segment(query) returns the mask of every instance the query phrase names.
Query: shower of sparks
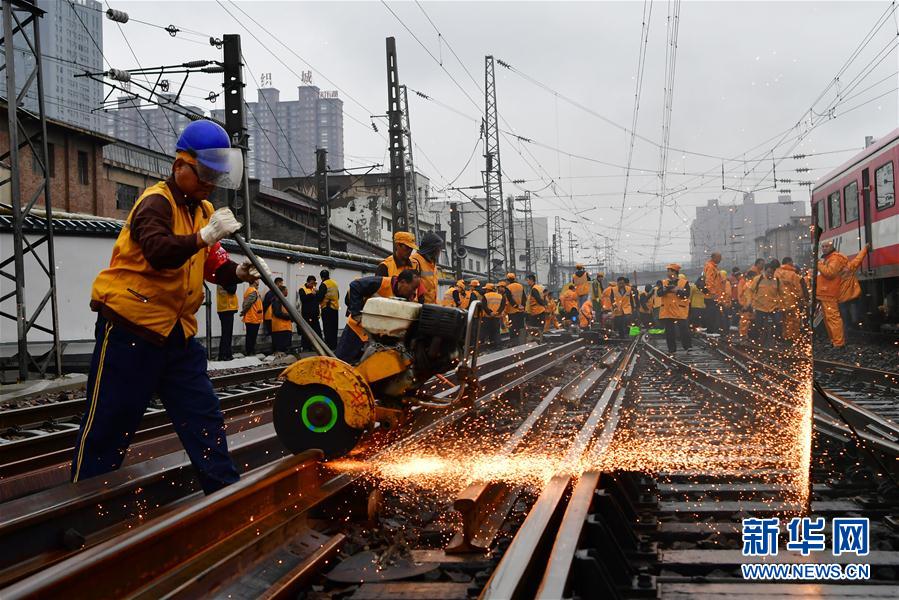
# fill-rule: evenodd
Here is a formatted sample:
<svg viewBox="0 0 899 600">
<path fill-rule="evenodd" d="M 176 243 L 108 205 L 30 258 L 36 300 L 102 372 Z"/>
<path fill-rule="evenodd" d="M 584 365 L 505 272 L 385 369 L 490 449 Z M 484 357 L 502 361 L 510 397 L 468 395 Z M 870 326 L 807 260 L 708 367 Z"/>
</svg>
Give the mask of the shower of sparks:
<svg viewBox="0 0 899 600">
<path fill-rule="evenodd" d="M 638 369 L 629 386 L 613 437 L 601 447 L 597 442 L 575 465 L 566 461 L 567 450 L 605 384 L 576 402 L 555 428 L 530 435 L 515 449 L 505 448 L 515 426 L 554 386 L 566 383 L 588 364 L 575 365 L 560 377 L 544 378 L 521 395 L 527 400 L 496 400 L 468 422 L 462 431 L 446 437 L 386 449 L 372 460 L 345 459 L 329 463 L 334 470 L 362 473 L 377 480 L 384 489 L 433 491 L 448 499 L 473 482 L 502 481 L 539 491 L 552 476 L 563 473 L 575 477 L 587 469 L 642 471 L 654 475 L 677 473 L 688 476 L 708 475 L 776 484 L 784 489 L 789 502 L 805 503 L 809 489 L 809 465 L 811 457 L 812 366 L 810 338 L 783 351 L 781 370 L 789 370 L 792 380 L 773 379 L 760 370 L 742 384 L 761 393 L 757 402 L 747 405 L 720 399 L 687 382 L 683 374 L 663 368 L 645 356 L 638 358 Z"/>
</svg>

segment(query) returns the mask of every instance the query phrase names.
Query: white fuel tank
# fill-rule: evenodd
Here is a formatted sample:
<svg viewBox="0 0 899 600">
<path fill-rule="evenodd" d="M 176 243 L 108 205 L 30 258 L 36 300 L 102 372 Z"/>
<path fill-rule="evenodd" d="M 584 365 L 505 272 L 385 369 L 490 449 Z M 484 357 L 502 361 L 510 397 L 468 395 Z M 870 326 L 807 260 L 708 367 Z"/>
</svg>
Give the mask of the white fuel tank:
<svg viewBox="0 0 899 600">
<path fill-rule="evenodd" d="M 398 338 L 403 337 L 411 324 L 419 319 L 422 306 L 418 303 L 392 298 L 380 297 L 376 296 L 368 299 L 363 308 L 361 323 L 362 327 L 369 333 L 376 336 L 384 336 Z"/>
</svg>

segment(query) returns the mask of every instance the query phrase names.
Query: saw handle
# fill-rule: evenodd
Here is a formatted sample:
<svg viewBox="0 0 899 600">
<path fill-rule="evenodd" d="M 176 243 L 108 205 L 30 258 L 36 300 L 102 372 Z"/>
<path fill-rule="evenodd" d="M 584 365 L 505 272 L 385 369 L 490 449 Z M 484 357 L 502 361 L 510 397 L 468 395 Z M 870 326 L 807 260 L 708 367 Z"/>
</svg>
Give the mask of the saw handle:
<svg viewBox="0 0 899 600">
<path fill-rule="evenodd" d="M 247 258 L 259 272 L 261 278 L 266 285 L 274 294 L 276 298 L 286 309 L 292 320 L 297 324 L 299 332 L 308 340 L 319 355 L 336 358 L 334 353 L 303 318 L 295 306 L 288 301 L 274 283 L 273 279 L 267 269 L 263 268 L 262 264 L 249 245 L 239 233 L 234 233 L 232 237 Z"/>
</svg>

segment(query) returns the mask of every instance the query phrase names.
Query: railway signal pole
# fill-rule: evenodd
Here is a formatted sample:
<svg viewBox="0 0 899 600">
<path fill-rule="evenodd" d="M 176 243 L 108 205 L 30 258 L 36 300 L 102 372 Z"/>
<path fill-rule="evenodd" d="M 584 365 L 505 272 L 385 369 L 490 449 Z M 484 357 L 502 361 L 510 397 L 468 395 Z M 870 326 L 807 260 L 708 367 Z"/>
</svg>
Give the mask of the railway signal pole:
<svg viewBox="0 0 899 600">
<path fill-rule="evenodd" d="M 415 179 L 415 172 L 413 156 L 412 139 L 409 107 L 408 103 L 407 88 L 405 85 L 400 85 L 402 106 L 401 107 L 401 118 L 406 159 L 404 163 L 405 171 L 405 179 L 407 200 L 413 224 L 416 239 L 420 241 L 421 235 L 419 224 L 419 210 L 418 197 Z"/>
<path fill-rule="evenodd" d="M 390 184 L 391 202 L 394 231 L 409 231 L 410 218 L 408 201 L 406 192 L 404 135 L 400 88 L 397 63 L 396 43 L 394 37 L 387 37 L 386 42 L 388 101 L 388 105 L 390 172 Z"/>
<path fill-rule="evenodd" d="M 328 192 L 328 186 L 327 149 L 319 147 L 316 151 L 316 167 L 315 178 L 318 206 L 318 217 L 317 221 L 318 237 L 318 253 L 325 255 L 330 255 L 331 249 L 329 224 L 330 212 L 330 200 Z"/>
<path fill-rule="evenodd" d="M 225 110 L 225 128 L 231 139 L 232 147 L 241 148 L 243 156 L 243 177 L 241 189 L 227 192 L 228 206 L 243 223 L 243 236 L 246 241 L 251 240 L 251 203 L 249 195 L 248 166 L 249 137 L 247 128 L 244 96 L 243 63 L 240 34 L 225 34 L 222 38 L 223 54 Z"/>
</svg>

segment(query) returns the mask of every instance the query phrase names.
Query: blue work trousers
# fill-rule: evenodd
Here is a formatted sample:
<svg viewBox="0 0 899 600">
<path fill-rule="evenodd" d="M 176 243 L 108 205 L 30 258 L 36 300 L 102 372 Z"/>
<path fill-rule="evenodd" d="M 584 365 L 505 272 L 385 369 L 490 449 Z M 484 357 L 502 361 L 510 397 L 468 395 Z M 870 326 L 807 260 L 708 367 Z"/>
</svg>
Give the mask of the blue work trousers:
<svg viewBox="0 0 899 600">
<path fill-rule="evenodd" d="M 192 337 L 186 341 L 179 324 L 163 346 L 157 346 L 99 316 L 95 329 L 96 342 L 87 383 L 87 403 L 76 443 L 71 472 L 72 480 L 77 481 L 118 469 L 122 463 L 129 445 L 154 392 L 158 394 L 195 469 L 204 492 L 208 494 L 236 481 L 240 478 L 228 452 L 223 419 L 218 400 L 206 371 L 207 363 L 205 349 Z"/>
</svg>

